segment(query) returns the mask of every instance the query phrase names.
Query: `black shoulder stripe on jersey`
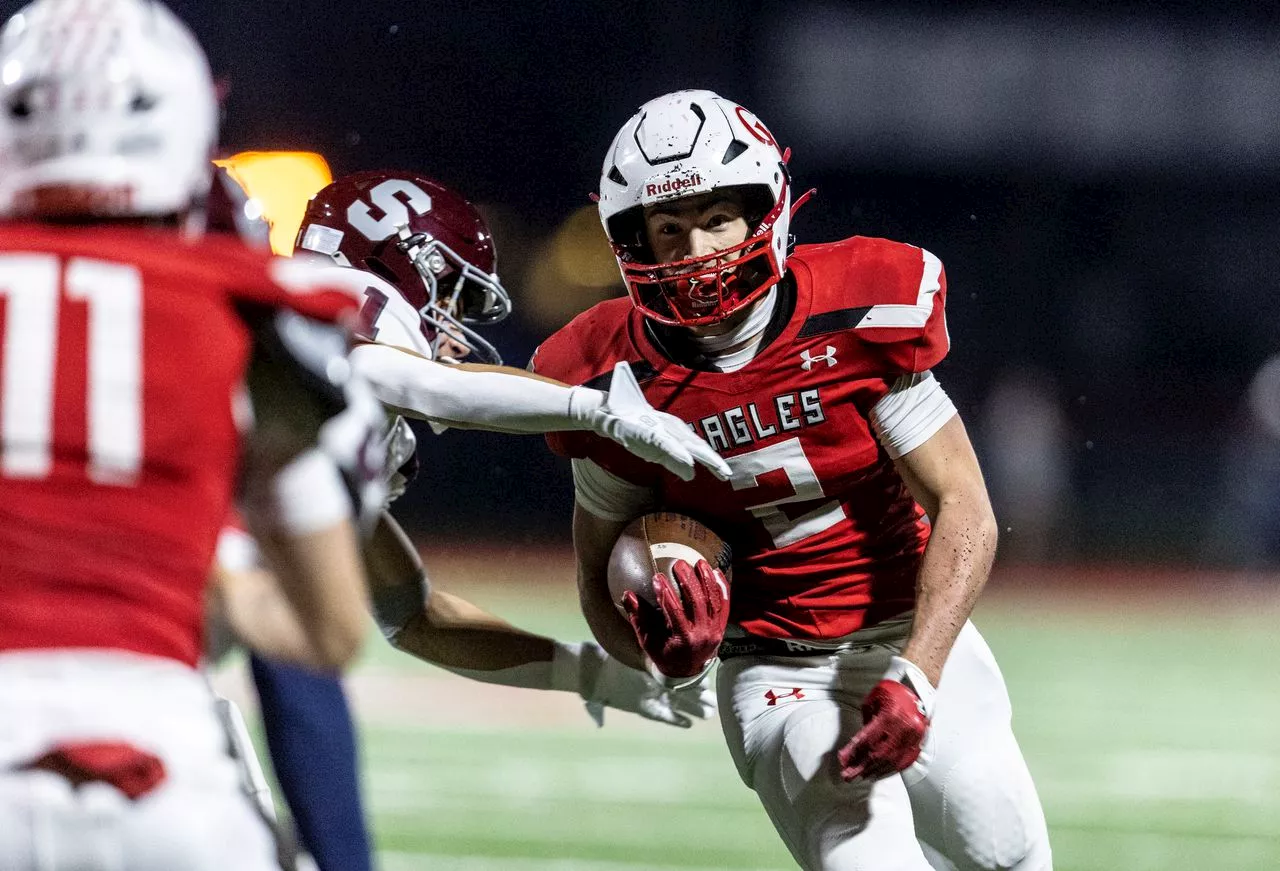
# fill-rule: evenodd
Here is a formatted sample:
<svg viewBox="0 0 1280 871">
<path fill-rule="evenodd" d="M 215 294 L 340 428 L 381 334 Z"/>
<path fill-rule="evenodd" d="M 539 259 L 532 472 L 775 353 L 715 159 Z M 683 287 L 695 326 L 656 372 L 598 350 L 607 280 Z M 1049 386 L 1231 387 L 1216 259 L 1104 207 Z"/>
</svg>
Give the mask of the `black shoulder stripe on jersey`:
<svg viewBox="0 0 1280 871">
<path fill-rule="evenodd" d="M 816 315 L 809 317 L 802 326 L 797 338 L 808 338 L 855 328 L 872 307 L 866 306 L 837 310 Z"/>
<path fill-rule="evenodd" d="M 652 364 L 645 360 L 628 361 L 637 382 L 642 383 L 657 376 L 657 370 Z M 610 370 L 592 377 L 584 382 L 582 386 L 606 392 L 614 372 Z"/>
</svg>

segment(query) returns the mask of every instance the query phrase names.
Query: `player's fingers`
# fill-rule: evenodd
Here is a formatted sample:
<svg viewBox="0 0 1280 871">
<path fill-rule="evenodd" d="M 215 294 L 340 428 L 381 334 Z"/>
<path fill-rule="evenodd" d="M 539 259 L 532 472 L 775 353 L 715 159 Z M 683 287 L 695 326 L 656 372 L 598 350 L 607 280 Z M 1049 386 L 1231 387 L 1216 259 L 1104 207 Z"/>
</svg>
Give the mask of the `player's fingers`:
<svg viewBox="0 0 1280 871">
<path fill-rule="evenodd" d="M 605 706 L 602 702 L 596 701 L 586 701 L 584 705 L 587 713 L 599 728 L 604 726 L 604 714 Z"/>
<path fill-rule="evenodd" d="M 640 707 L 639 713 L 645 718 L 680 728 L 689 728 L 692 724 L 691 719 L 673 708 L 668 694 L 664 692 L 652 698 L 646 700 Z"/>
<path fill-rule="evenodd" d="M 719 616 L 727 596 L 727 583 L 717 577 L 718 573 L 707 560 L 700 560 L 696 565 L 695 570 L 699 584 L 703 592 L 703 605 L 707 617 L 714 619 Z"/>
<path fill-rule="evenodd" d="M 876 765 L 875 754 L 870 746 L 856 737 L 844 749 L 848 752 L 840 754 L 842 778 L 846 783 L 858 778 L 869 778 Z"/>
<path fill-rule="evenodd" d="M 731 470 L 726 461 L 698 436 L 681 425 L 680 432 L 680 437 L 695 461 L 706 468 L 721 481 L 727 481 L 731 474 Z"/>
<path fill-rule="evenodd" d="M 657 446 L 661 453 L 661 465 L 670 472 L 684 481 L 691 481 L 695 475 L 694 459 L 687 449 L 675 439 L 665 437 L 659 439 Z"/>
<path fill-rule="evenodd" d="M 628 590 L 623 593 L 622 600 L 623 609 L 627 616 L 634 624 L 639 619 L 639 599 L 634 591 Z"/>
<path fill-rule="evenodd" d="M 857 737 L 855 736 L 838 749 L 837 754 L 837 759 L 842 768 L 846 768 L 853 764 L 854 755 L 857 749 Z"/>
<path fill-rule="evenodd" d="M 699 719 L 706 719 L 714 715 L 718 711 L 714 694 L 705 688 L 697 692 L 681 691 L 676 691 L 671 694 L 671 701 L 673 709 L 680 713 L 686 714 Z"/>
<path fill-rule="evenodd" d="M 686 560 L 675 560 L 672 566 L 672 572 L 680 587 L 683 615 L 691 623 L 701 622 L 702 613 L 705 609 L 705 591 L 701 588 L 701 583 L 694 569 Z"/>
<path fill-rule="evenodd" d="M 664 573 L 660 572 L 654 575 L 653 584 L 654 592 L 667 630 L 673 632 L 683 627 L 685 623 L 680 596 L 676 592 L 672 583 Z M 672 568 L 678 570 L 679 562 Z"/>
<path fill-rule="evenodd" d="M 841 776 L 844 782 L 848 783 L 865 775 L 865 765 L 864 761 L 860 759 L 856 759 L 841 767 Z"/>
<path fill-rule="evenodd" d="M 660 716 L 653 716 L 652 719 L 680 728 L 687 729 L 692 726 L 692 720 L 688 717 L 682 714 L 675 712 L 669 708 L 665 708 Z"/>
</svg>

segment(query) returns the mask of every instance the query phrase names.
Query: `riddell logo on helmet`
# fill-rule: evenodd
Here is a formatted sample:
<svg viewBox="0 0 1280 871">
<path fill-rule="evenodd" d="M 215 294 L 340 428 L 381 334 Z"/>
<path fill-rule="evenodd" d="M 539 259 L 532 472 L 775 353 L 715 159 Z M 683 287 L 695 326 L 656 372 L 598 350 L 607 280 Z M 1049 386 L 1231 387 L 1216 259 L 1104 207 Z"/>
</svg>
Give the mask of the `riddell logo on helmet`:
<svg viewBox="0 0 1280 871">
<path fill-rule="evenodd" d="M 646 183 L 645 188 L 645 196 L 654 197 L 666 194 L 676 193 L 702 185 L 701 175 L 696 172 L 686 177 L 671 178 L 659 183 Z"/>
</svg>

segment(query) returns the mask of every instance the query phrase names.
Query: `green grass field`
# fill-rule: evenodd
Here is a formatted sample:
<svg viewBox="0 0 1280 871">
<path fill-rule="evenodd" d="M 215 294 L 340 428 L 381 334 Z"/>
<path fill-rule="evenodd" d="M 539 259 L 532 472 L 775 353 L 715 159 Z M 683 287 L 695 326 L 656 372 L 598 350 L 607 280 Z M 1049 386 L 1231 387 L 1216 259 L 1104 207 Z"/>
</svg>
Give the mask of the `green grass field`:
<svg viewBox="0 0 1280 871">
<path fill-rule="evenodd" d="M 1058 871 L 1272 871 L 1280 867 L 1280 696 L 1275 675 L 1280 656 L 1280 595 L 1278 591 L 1200 618 L 1196 604 L 1137 596 L 1112 605 L 990 597 L 975 617 L 1001 663 L 1014 701 L 1016 729 L 1046 808 Z M 375 641 L 351 685 L 364 726 L 366 787 L 384 871 L 449 868 L 464 871 L 664 871 L 668 869 L 785 869 L 794 867 L 751 792 L 739 783 L 715 723 L 680 731 L 614 712 L 597 730 L 571 696 L 479 686 L 407 659 Z M 585 637 L 568 585 L 538 585 L 527 595 L 512 594 L 513 585 L 468 587 L 459 590 L 526 627 L 568 638 Z"/>
</svg>

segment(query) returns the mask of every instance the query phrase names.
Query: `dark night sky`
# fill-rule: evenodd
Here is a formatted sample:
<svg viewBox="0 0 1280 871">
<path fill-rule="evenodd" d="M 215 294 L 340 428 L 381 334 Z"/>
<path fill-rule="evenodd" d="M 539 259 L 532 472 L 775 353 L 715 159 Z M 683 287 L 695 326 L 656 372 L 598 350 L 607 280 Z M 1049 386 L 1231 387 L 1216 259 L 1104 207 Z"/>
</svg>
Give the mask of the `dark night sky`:
<svg viewBox="0 0 1280 871">
<path fill-rule="evenodd" d="M 223 137 L 226 148 L 313 148 L 328 157 L 337 172 L 399 165 L 433 174 L 485 206 L 502 205 L 517 252 L 558 225 L 597 186 L 600 158 L 617 128 L 644 100 L 679 87 L 708 87 L 750 106 L 795 153 L 796 185 L 821 189 L 793 226 L 804 242 L 859 233 L 888 236 L 928 247 L 947 263 L 953 353 L 939 374 L 978 433 L 995 383 L 1010 371 L 1032 372 L 1060 417 L 1071 514 L 1055 527 L 1059 557 L 1195 559 L 1214 513 L 1233 505 L 1220 523 L 1274 543 L 1269 559 L 1280 556 L 1280 449 L 1243 461 L 1248 488 L 1239 484 L 1242 446 L 1256 435 L 1242 419 L 1243 394 L 1260 363 L 1280 349 L 1274 286 L 1280 263 L 1280 162 L 1215 163 L 1193 138 L 1159 137 L 1111 157 L 1057 160 L 1052 138 L 998 141 L 997 147 L 946 158 L 904 148 L 834 150 L 796 108 L 810 95 L 795 93 L 784 70 L 803 67 L 805 45 L 785 42 L 786 33 L 821 34 L 825 20 L 859 26 L 853 9 L 881 28 L 952 52 L 963 71 L 983 73 L 984 45 L 948 42 L 960 21 L 1003 39 L 1006 18 L 1057 27 L 1062 44 L 1128 47 L 1158 99 L 1164 62 L 1192 59 L 1181 73 L 1197 89 L 1200 59 L 1236 58 L 1265 74 L 1256 84 L 1247 77 L 1224 97 L 1241 105 L 1238 121 L 1266 155 L 1280 142 L 1280 77 L 1272 73 L 1280 29 L 1260 4 L 1099 4 L 809 3 L 580 3 L 276 2 L 272 0 L 186 0 L 170 3 L 205 44 L 216 74 L 230 83 Z M 534 440 L 451 434 L 425 447 L 431 482 L 412 489 L 402 508 L 425 528 L 472 529 L 480 522 L 533 535 L 564 532 L 569 490 L 563 467 Z M 518 315 L 499 339 L 518 366 L 539 337 Z M 523 268 L 518 255 L 502 271 L 519 307 Z M 849 66 L 839 43 L 814 62 Z M 1124 70 L 1096 96 L 1105 103 L 1125 81 Z M 830 94 L 833 110 L 858 93 Z M 1120 109 L 1147 110 L 1142 97 Z M 1088 123 L 1094 106 L 1073 109 Z M 853 145 L 867 131 L 848 129 Z"/>
</svg>

